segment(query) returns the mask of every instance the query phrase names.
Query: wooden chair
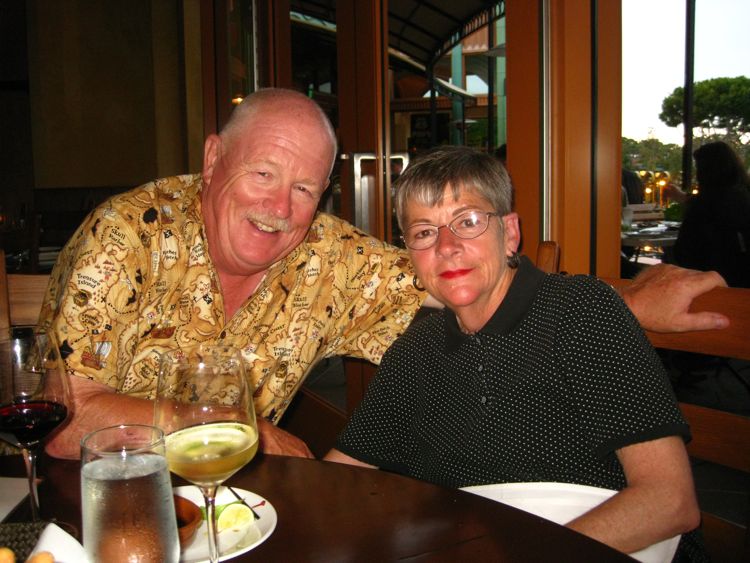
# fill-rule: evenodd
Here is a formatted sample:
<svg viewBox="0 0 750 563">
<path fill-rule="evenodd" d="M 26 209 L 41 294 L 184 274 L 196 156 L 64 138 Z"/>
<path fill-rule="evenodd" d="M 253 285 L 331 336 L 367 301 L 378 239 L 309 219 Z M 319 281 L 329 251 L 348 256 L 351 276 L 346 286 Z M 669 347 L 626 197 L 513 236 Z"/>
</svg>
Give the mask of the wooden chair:
<svg viewBox="0 0 750 563">
<path fill-rule="evenodd" d="M 5 338 L 8 333 L 10 326 L 10 312 L 8 288 L 8 283 L 4 250 L 0 248 L 0 338 Z"/>
<path fill-rule="evenodd" d="M 49 274 L 8 274 L 5 265 L 5 252 L 0 248 L 0 333 L 5 337 L 11 327 L 16 326 L 33 325 L 37 323 L 43 299 L 49 280 Z"/>
<path fill-rule="evenodd" d="M 656 333 L 647 331 L 647 335 L 654 347 L 665 349 L 698 353 L 750 361 L 750 289 L 730 288 L 717 288 L 693 300 L 691 307 L 693 311 L 718 311 L 730 318 L 731 326 L 722 330 L 698 331 L 687 333 Z M 750 479 L 750 418 L 743 416 L 687 403 L 680 403 L 680 407 L 691 428 L 693 438 L 686 448 L 692 458 L 709 462 L 741 471 Z M 702 527 L 707 548 L 714 562 L 750 562 L 750 534 L 747 529 L 750 522 L 750 507 L 749 503 L 744 526 L 729 521 L 702 509 Z M 627 285 L 628 280 L 605 280 L 614 285 Z"/>
<path fill-rule="evenodd" d="M 558 273 L 559 271 L 560 249 L 558 243 L 554 241 L 541 241 L 537 248 L 535 264 L 541 270 L 547 273 Z"/>
</svg>

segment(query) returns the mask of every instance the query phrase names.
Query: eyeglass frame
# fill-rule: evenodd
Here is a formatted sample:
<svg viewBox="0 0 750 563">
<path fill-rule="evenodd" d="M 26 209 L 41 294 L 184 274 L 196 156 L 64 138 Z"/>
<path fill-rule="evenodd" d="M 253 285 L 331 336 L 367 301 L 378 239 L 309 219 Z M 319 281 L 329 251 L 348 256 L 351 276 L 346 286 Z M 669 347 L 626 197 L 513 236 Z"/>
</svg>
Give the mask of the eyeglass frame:
<svg viewBox="0 0 750 563">
<path fill-rule="evenodd" d="M 414 248 L 407 243 L 405 234 L 400 237 L 406 247 L 411 250 L 426 250 L 435 246 L 439 238 L 439 230 L 443 228 L 447 228 L 457 237 L 463 240 L 472 240 L 477 238 L 487 232 L 490 223 L 489 219 L 494 216 L 498 217 L 502 216 L 499 212 L 469 210 L 462 213 L 455 217 L 449 222 L 443 225 L 438 226 L 430 223 L 415 223 L 406 228 L 404 233 L 416 226 L 423 226 L 434 227 L 436 230 L 436 235 L 433 241 L 430 245 L 424 247 Z M 484 229 L 480 232 L 472 236 L 464 236 L 456 231 L 452 225 L 469 214 L 487 215 L 487 221 Z"/>
</svg>

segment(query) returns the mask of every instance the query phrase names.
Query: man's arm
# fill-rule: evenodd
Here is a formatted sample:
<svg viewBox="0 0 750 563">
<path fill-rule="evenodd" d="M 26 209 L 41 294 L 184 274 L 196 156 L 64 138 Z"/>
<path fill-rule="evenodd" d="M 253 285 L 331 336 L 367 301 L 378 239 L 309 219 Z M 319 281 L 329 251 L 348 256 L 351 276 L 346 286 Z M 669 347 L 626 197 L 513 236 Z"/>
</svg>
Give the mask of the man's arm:
<svg viewBox="0 0 750 563">
<path fill-rule="evenodd" d="M 69 376 L 69 383 L 73 408 L 73 419 L 46 445 L 46 452 L 53 457 L 77 460 L 80 456 L 80 439 L 91 431 L 101 428 L 125 423 L 154 424 L 154 406 L 153 401 L 116 393 L 110 388 L 100 383 L 77 376 Z M 303 441 L 289 433 L 276 427 L 261 416 L 257 418 L 261 444 L 263 453 L 313 458 L 312 453 Z"/>
<path fill-rule="evenodd" d="M 115 393 L 112 389 L 100 383 L 78 376 L 68 376 L 73 416 L 60 433 L 56 434 L 46 445 L 46 452 L 53 457 L 69 459 L 80 459 L 80 439 L 90 432 L 104 427 L 127 423 L 152 425 L 154 420 L 153 402 L 148 400 Z"/>
<path fill-rule="evenodd" d="M 258 416 L 257 421 L 260 438 L 260 449 L 266 454 L 282 455 L 309 458 L 314 458 L 306 443 L 292 434 L 275 426 L 265 418 Z"/>
<path fill-rule="evenodd" d="M 682 439 L 676 435 L 625 447 L 616 452 L 626 476 L 627 487 L 601 505 L 567 524 L 571 528 L 626 553 L 631 553 L 663 540 L 692 530 L 699 525 L 700 519 L 688 457 Z"/>
<path fill-rule="evenodd" d="M 680 268 L 672 265 L 660 264 L 648 268 L 636 277 L 633 283 L 621 289 L 621 296 L 644 329 L 656 332 L 683 332 L 726 328 L 729 324 L 729 319 L 721 314 L 713 312 L 689 312 L 690 305 L 694 298 L 716 287 L 727 287 L 724 280 L 717 272 L 705 272 Z"/>
<path fill-rule="evenodd" d="M 334 448 L 333 448 L 322 458 L 326 461 L 329 461 L 363 467 L 372 468 L 376 468 L 375 466 L 365 463 L 342 452 Z"/>
</svg>

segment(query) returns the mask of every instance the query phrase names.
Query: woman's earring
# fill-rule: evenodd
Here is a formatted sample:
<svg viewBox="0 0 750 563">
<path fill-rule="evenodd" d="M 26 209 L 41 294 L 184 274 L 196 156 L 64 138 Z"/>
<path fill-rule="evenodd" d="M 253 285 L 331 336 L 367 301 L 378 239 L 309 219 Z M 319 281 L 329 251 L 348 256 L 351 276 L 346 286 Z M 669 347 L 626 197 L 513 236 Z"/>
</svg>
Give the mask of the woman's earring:
<svg viewBox="0 0 750 563">
<path fill-rule="evenodd" d="M 507 265 L 512 269 L 517 269 L 520 264 L 520 256 L 518 252 L 514 252 L 509 256 L 507 258 Z"/>
</svg>

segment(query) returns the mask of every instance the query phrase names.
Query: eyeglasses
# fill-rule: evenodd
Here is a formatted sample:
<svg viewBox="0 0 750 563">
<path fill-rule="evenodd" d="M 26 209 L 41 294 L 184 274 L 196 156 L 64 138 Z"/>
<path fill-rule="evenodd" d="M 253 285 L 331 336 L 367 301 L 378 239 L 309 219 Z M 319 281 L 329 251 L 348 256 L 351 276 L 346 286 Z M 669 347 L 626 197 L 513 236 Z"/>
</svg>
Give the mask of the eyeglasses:
<svg viewBox="0 0 750 563">
<path fill-rule="evenodd" d="M 446 227 L 456 236 L 463 239 L 474 239 L 483 234 L 488 229 L 490 217 L 500 215 L 494 212 L 468 211 L 457 216 L 450 222 L 441 226 L 437 226 L 425 223 L 420 223 L 412 225 L 406 229 L 403 236 L 401 237 L 407 247 L 413 250 L 423 250 L 431 247 L 438 241 L 439 230 Z"/>
</svg>

